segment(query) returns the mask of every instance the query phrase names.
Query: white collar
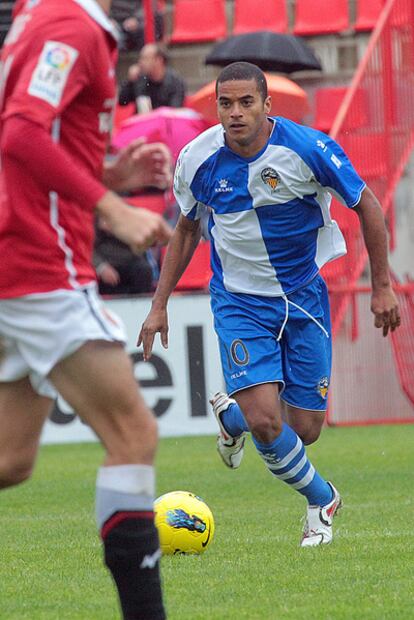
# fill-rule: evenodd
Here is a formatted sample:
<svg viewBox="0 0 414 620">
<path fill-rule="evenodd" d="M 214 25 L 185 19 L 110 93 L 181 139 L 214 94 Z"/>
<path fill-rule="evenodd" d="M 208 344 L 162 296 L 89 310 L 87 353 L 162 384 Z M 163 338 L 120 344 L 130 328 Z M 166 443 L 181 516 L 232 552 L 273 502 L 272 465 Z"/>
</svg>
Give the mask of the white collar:
<svg viewBox="0 0 414 620">
<path fill-rule="evenodd" d="M 115 26 L 106 14 L 98 3 L 94 0 L 72 0 L 81 6 L 101 27 L 108 32 L 113 36 L 115 40 L 118 40 L 118 35 Z"/>
</svg>

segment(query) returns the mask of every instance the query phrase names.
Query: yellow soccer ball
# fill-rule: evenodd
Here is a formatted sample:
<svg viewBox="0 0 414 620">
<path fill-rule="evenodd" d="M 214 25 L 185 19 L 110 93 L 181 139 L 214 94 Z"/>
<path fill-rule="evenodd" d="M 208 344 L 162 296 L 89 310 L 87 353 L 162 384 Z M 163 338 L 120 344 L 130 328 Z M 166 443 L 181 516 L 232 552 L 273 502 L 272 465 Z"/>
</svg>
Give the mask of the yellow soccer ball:
<svg viewBox="0 0 414 620">
<path fill-rule="evenodd" d="M 184 491 L 174 491 L 165 494 L 156 499 L 154 504 L 155 518 L 155 524 L 158 529 L 161 550 L 164 555 L 187 554 L 202 554 L 209 547 L 214 535 L 214 520 L 211 510 L 201 498 L 190 492 Z"/>
</svg>

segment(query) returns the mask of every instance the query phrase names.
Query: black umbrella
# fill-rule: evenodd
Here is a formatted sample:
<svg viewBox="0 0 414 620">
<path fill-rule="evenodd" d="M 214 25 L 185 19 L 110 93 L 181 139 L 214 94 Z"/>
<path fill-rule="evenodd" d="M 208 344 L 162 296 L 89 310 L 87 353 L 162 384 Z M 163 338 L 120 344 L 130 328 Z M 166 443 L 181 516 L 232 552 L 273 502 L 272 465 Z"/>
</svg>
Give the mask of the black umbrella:
<svg viewBox="0 0 414 620">
<path fill-rule="evenodd" d="M 256 32 L 231 36 L 216 45 L 206 58 L 205 63 L 222 66 L 238 61 L 246 61 L 258 65 L 262 70 L 286 73 L 303 70 L 322 70 L 321 65 L 311 49 L 299 38 L 293 35 L 275 33 L 267 31 Z"/>
</svg>

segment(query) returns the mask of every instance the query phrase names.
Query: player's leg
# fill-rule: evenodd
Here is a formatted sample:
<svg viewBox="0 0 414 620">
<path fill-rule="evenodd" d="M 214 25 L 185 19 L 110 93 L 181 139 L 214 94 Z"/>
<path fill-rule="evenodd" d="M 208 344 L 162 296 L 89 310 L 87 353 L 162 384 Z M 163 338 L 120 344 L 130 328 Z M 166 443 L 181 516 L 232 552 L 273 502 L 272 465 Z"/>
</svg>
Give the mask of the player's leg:
<svg viewBox="0 0 414 620">
<path fill-rule="evenodd" d="M 332 491 L 330 487 L 316 471 L 307 457 L 303 443 L 295 431 L 282 420 L 281 410 L 278 392 L 278 386 L 275 382 L 250 387 L 235 394 L 235 398 L 242 411 L 250 429 L 255 446 L 271 473 L 298 491 L 307 498 L 309 504 L 324 505 L 330 502 L 332 498 Z"/>
<path fill-rule="evenodd" d="M 269 470 L 273 475 L 293 488 L 306 497 L 308 502 L 307 519 L 302 541 L 302 546 L 314 546 L 331 542 L 332 538 L 332 519 L 341 504 L 341 498 L 333 485 L 322 478 L 308 459 L 304 445 L 297 433 L 287 423 L 283 422 L 276 384 L 262 384 L 241 391 L 234 396 L 242 410 L 251 431 L 256 448 Z"/>
<path fill-rule="evenodd" d="M 157 425 L 153 415 L 146 405 L 137 387 L 130 360 L 121 345 L 102 341 L 93 341 L 85 344 L 74 353 L 57 364 L 48 376 L 67 402 L 71 404 L 83 420 L 91 426 L 102 442 L 107 452 L 104 466 L 100 468 L 97 479 L 96 506 L 97 519 L 104 545 L 106 563 L 117 585 L 124 619 L 129 620 L 140 618 L 155 620 L 164 618 L 159 571 L 159 544 L 153 516 L 153 504 L 155 488 L 153 461 L 157 443 Z"/>
<path fill-rule="evenodd" d="M 27 480 L 30 476 L 36 459 L 41 431 L 45 421 L 50 411 L 52 403 L 51 399 L 41 396 L 35 393 L 27 377 L 16 381 L 8 382 L 0 382 L 0 488 L 12 486 Z"/>
<path fill-rule="evenodd" d="M 305 410 L 301 408 L 289 405 L 283 401 L 281 402 L 284 420 L 292 427 L 299 436 L 305 445 L 309 445 L 315 442 L 319 437 L 324 423 L 326 412 L 318 410 Z"/>
<path fill-rule="evenodd" d="M 218 452 L 226 466 L 235 469 L 239 467 L 243 457 L 246 432 L 249 430 L 240 408 L 235 400 L 223 392 L 217 392 L 210 401 L 214 415 L 219 426 L 219 433 L 217 437 L 216 444 Z"/>
<path fill-rule="evenodd" d="M 318 439 L 325 417 L 331 370 L 331 332 L 328 297 L 325 282 L 318 276 L 306 287 L 289 296 L 289 318 L 282 338 L 282 352 L 285 386 L 281 396 L 285 410 L 285 418 L 290 426 L 305 444 L 310 444 Z M 342 503 L 340 496 L 332 484 L 325 482 L 331 492 L 331 498 L 315 500 L 309 497 L 302 546 L 312 546 L 332 541 L 332 519 Z"/>
</svg>

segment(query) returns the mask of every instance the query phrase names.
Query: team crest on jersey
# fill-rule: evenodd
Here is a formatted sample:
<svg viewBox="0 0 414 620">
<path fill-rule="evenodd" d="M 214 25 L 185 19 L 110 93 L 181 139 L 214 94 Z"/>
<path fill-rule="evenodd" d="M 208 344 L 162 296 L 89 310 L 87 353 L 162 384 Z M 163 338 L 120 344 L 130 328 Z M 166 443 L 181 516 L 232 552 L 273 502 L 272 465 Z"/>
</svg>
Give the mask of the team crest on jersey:
<svg viewBox="0 0 414 620">
<path fill-rule="evenodd" d="M 328 392 L 329 385 L 329 381 L 328 377 L 324 376 L 326 377 L 321 378 L 317 386 L 317 390 L 323 399 L 326 399 Z"/>
<path fill-rule="evenodd" d="M 278 173 L 272 167 L 267 167 L 261 171 L 261 179 L 271 190 L 273 192 L 275 191 L 280 181 L 280 177 Z"/>
</svg>

